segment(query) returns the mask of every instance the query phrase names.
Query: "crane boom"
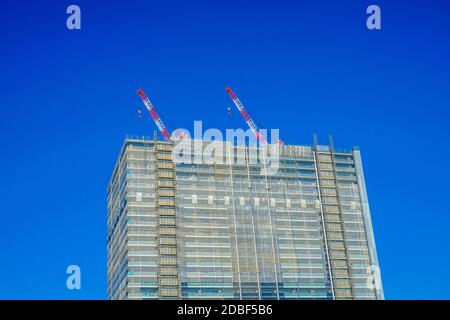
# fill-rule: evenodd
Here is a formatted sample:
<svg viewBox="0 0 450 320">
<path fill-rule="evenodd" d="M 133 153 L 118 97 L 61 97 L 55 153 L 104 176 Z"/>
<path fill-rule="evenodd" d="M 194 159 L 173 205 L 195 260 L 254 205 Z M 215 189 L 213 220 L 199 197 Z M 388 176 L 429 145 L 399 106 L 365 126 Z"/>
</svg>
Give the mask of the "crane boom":
<svg viewBox="0 0 450 320">
<path fill-rule="evenodd" d="M 229 86 L 225 90 L 229 95 L 233 102 L 236 106 L 244 119 L 250 128 L 251 130 L 255 135 L 260 144 L 267 144 L 266 140 L 265 139 L 259 131 L 258 127 L 257 126 L 246 109 L 237 96 L 232 90 Z"/>
<path fill-rule="evenodd" d="M 137 92 L 156 125 L 166 141 L 172 142 L 171 137 L 171 135 L 164 124 L 162 120 L 158 114 L 155 108 L 146 94 L 142 89 L 138 89 Z"/>
</svg>

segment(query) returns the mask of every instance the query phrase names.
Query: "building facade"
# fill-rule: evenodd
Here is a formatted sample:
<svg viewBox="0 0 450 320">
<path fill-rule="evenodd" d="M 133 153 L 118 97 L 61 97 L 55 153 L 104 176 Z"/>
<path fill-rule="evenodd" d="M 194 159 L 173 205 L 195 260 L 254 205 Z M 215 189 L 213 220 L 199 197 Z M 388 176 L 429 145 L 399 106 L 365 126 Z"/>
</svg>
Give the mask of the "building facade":
<svg viewBox="0 0 450 320">
<path fill-rule="evenodd" d="M 384 299 L 359 149 L 348 151 L 335 151 L 332 145 L 295 146 L 291 145 L 279 145 L 278 170 L 275 174 L 266 174 L 257 160 L 258 148 L 225 145 L 231 156 L 223 163 L 206 163 L 202 161 L 183 163 L 174 162 L 172 157 L 173 145 L 156 139 L 127 137 L 122 147 L 108 187 L 108 299 Z"/>
</svg>

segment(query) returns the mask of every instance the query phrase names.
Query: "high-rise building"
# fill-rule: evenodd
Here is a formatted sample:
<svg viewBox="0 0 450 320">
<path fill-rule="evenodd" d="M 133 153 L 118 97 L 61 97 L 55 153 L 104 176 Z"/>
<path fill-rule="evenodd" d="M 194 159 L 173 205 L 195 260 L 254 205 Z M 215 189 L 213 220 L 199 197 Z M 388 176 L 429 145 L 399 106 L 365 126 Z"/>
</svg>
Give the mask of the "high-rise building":
<svg viewBox="0 0 450 320">
<path fill-rule="evenodd" d="M 269 174 L 263 169 L 256 147 L 223 145 L 226 160 L 222 163 L 195 160 L 198 151 L 193 150 L 192 162 L 180 163 L 172 159 L 174 145 L 156 139 L 127 137 L 122 147 L 108 187 L 108 299 L 384 299 L 383 294 L 359 148 L 348 151 L 334 150 L 333 144 L 307 146 L 279 145 L 278 171 Z M 206 141 L 199 151 L 205 150 Z"/>
</svg>

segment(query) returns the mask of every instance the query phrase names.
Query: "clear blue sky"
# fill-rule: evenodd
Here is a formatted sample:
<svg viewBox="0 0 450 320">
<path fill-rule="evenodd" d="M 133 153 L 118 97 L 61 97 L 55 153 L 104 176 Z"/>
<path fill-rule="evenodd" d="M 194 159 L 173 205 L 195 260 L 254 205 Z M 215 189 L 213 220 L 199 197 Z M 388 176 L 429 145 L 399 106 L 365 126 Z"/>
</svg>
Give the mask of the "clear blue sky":
<svg viewBox="0 0 450 320">
<path fill-rule="evenodd" d="M 391 299 L 414 298 L 450 298 L 450 204 L 449 200 L 450 94 L 450 6 L 448 1 L 323 1 L 199 1 L 195 0 L 151 1 L 10 1 L 2 3 L 0 13 L 0 197 L 1 201 L 0 248 L 0 298 L 106 299 L 106 186 L 125 134 L 152 134 L 155 127 L 146 113 L 142 122 L 137 121 L 136 110 L 141 104 L 136 93 L 138 87 L 143 87 L 171 126 L 191 128 L 193 120 L 203 120 L 205 126 L 219 128 L 246 127 L 236 111 L 228 120 L 225 107 L 231 104 L 223 88 L 231 85 L 262 127 L 280 128 L 281 138 L 289 144 L 310 144 L 315 132 L 324 143 L 328 134 L 333 133 L 336 147 L 360 146 L 362 155 L 386 297 Z M 382 9 L 382 31 L 370 31 L 365 28 L 366 7 L 377 3 Z M 82 31 L 66 30 L 66 6 L 77 3 L 82 9 Z M 65 285 L 68 264 L 80 265 L 82 272 L 82 291 L 68 291 Z"/>
</svg>

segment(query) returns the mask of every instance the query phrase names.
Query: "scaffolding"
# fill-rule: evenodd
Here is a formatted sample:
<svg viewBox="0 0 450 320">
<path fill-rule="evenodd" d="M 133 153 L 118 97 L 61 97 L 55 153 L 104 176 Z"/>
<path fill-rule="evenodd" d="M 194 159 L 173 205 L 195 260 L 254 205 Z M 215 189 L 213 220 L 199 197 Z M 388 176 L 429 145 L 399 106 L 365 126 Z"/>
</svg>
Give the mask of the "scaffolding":
<svg viewBox="0 0 450 320">
<path fill-rule="evenodd" d="M 171 160 L 172 144 L 158 142 L 156 133 L 155 132 L 154 146 L 155 144 L 155 155 L 156 189 L 156 206 L 158 237 L 157 247 L 158 255 L 158 267 L 157 271 L 158 285 L 158 299 L 169 299 L 180 298 L 178 267 L 178 252 L 177 229 L 176 206 L 175 195 L 175 165 Z"/>
</svg>

